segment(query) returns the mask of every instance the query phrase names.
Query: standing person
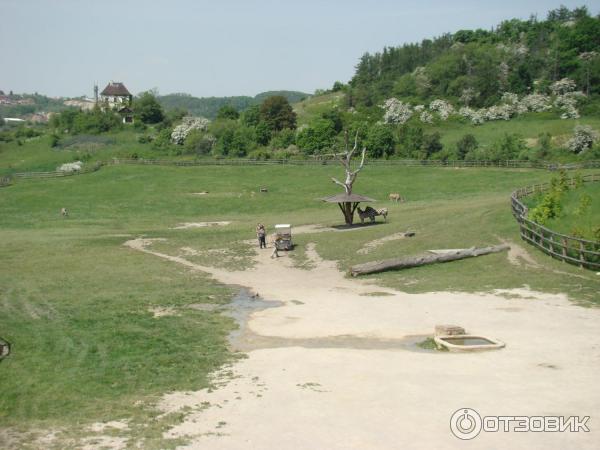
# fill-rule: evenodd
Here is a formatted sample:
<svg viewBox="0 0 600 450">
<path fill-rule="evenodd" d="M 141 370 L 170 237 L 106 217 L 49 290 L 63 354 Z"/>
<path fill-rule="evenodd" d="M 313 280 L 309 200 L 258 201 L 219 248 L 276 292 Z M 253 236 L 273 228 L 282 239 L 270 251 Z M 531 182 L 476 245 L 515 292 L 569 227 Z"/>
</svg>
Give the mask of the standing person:
<svg viewBox="0 0 600 450">
<path fill-rule="evenodd" d="M 259 248 L 266 248 L 266 234 L 264 226 L 260 223 L 258 223 L 256 230 L 257 236 L 259 243 Z"/>
</svg>

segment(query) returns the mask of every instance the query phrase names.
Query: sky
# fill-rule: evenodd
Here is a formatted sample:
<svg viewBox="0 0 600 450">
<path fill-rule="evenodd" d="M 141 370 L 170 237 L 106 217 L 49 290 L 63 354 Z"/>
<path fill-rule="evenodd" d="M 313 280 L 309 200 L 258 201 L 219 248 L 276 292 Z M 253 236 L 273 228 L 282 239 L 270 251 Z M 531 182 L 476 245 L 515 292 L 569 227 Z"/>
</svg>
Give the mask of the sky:
<svg viewBox="0 0 600 450">
<path fill-rule="evenodd" d="M 269 90 L 295 90 L 312 93 L 317 89 L 328 89 L 336 81 L 349 82 L 361 54 L 381 51 L 384 46 L 396 46 L 463 29 L 490 29 L 505 19 L 515 18 L 526 19 L 533 14 L 543 20 L 548 11 L 564 5 L 570 8 L 586 5 L 593 15 L 599 14 L 600 4 L 592 1 L 490 0 L 294 0 L 195 0 L 0 0 L 0 90 L 27 93 L 37 92 L 51 96 L 93 96 L 93 83 L 98 82 L 101 91 L 110 80 L 123 82 L 133 94 L 156 88 L 160 94 L 184 92 L 200 97 L 213 96 L 254 95 Z"/>
</svg>

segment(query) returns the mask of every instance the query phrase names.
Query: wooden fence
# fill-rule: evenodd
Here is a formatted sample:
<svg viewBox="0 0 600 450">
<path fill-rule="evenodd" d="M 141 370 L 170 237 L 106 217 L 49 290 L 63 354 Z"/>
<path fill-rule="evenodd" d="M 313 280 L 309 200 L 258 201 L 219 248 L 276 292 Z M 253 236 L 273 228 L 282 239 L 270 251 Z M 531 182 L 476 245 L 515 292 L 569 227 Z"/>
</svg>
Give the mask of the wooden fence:
<svg viewBox="0 0 600 450">
<path fill-rule="evenodd" d="M 15 173 L 11 176 L 18 179 L 31 179 L 54 178 L 65 177 L 95 172 L 99 170 L 105 163 L 98 162 L 91 166 L 78 171 L 72 171 L 68 172 L 62 171 L 36 172 L 25 172 Z"/>
<path fill-rule="evenodd" d="M 191 167 L 196 166 L 259 166 L 286 165 L 303 166 L 338 165 L 338 161 L 334 159 L 284 160 L 223 159 L 175 160 L 140 159 L 119 159 L 115 158 L 105 162 L 100 161 L 91 166 L 79 171 L 64 172 L 60 171 L 34 172 L 21 172 L 15 173 L 8 177 L 0 178 L 0 187 L 12 184 L 15 179 L 37 179 L 65 177 L 95 172 L 105 165 L 142 165 Z M 462 160 L 454 161 L 419 160 L 371 160 L 368 164 L 376 166 L 430 167 L 455 167 L 460 168 L 479 167 L 502 168 L 529 168 L 550 170 L 571 169 L 600 168 L 600 161 L 589 161 L 573 164 L 562 165 L 541 161 L 523 161 L 517 160 L 495 161 L 466 161 Z"/>
<path fill-rule="evenodd" d="M 466 167 L 519 168 L 533 168 L 546 170 L 600 168 L 600 161 L 595 160 L 563 165 L 544 161 L 529 161 L 515 160 L 493 161 L 476 161 L 454 160 L 443 161 L 439 160 L 369 160 L 367 164 L 377 166 L 431 167 Z M 122 159 L 114 158 L 107 164 L 157 165 L 168 166 L 213 166 L 217 165 L 236 166 L 281 165 L 315 166 L 322 165 L 336 165 L 340 163 L 335 159 L 322 159 L 316 158 L 305 160 L 283 159 L 268 159 L 264 160 L 248 159 L 205 159 L 181 161 L 173 160 L 139 159 Z"/>
<path fill-rule="evenodd" d="M 600 242 L 587 240 L 555 232 L 527 218 L 528 208 L 521 202 L 522 198 L 530 195 L 547 191 L 550 187 L 550 183 L 544 183 L 521 188 L 513 192 L 511 196 L 511 202 L 512 212 L 519 225 L 521 238 L 548 254 L 565 262 L 594 270 L 600 269 Z M 600 173 L 587 175 L 582 177 L 583 183 L 600 182 Z M 567 181 L 570 187 L 575 187 L 576 180 L 572 178 Z"/>
</svg>

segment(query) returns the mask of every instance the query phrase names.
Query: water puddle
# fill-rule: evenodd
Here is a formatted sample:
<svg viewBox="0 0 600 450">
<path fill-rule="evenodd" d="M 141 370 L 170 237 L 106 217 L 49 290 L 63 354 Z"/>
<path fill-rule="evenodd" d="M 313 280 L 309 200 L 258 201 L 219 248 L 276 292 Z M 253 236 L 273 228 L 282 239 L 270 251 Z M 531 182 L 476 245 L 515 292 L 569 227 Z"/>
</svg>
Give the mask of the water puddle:
<svg viewBox="0 0 600 450">
<path fill-rule="evenodd" d="M 254 313 L 269 308 L 284 306 L 283 302 L 264 299 L 245 288 L 241 288 L 238 293 L 227 306 L 224 314 L 234 319 L 238 325 L 238 329 L 231 332 L 228 338 L 230 347 L 233 351 L 248 352 L 254 350 L 270 348 L 300 347 L 307 348 L 340 348 L 370 350 L 406 350 L 424 353 L 439 353 L 436 351 L 418 346 L 427 336 L 423 335 L 407 336 L 402 338 L 390 339 L 349 335 L 342 335 L 308 338 L 291 338 L 275 336 L 265 336 L 254 333 L 248 326 L 249 317 Z"/>
</svg>

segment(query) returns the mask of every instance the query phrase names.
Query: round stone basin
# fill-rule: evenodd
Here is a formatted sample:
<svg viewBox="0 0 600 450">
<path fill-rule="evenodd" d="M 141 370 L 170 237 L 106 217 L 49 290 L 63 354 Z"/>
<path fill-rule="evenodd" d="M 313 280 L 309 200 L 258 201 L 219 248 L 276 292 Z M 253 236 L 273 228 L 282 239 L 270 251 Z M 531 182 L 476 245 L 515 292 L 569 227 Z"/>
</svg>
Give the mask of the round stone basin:
<svg viewBox="0 0 600 450">
<path fill-rule="evenodd" d="M 495 339 L 487 337 L 475 335 L 449 335 L 445 336 L 435 336 L 434 340 L 439 348 L 444 348 L 453 352 L 478 351 L 498 349 L 502 348 L 506 345 L 504 343 Z"/>
</svg>

